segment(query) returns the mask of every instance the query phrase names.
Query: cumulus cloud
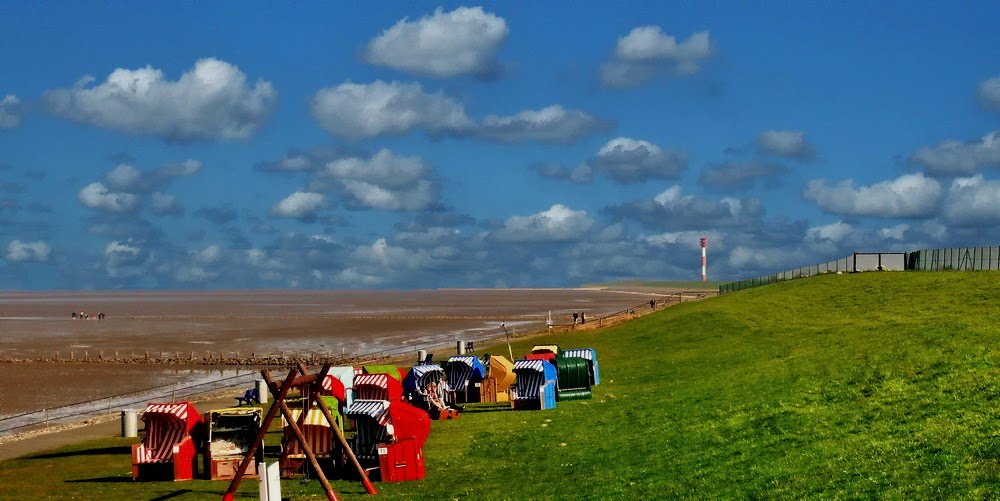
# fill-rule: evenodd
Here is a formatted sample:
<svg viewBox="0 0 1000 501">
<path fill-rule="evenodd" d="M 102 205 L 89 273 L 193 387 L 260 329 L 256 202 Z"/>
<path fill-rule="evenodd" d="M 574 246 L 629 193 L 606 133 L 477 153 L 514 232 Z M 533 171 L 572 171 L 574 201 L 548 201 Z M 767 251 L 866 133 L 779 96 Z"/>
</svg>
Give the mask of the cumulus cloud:
<svg viewBox="0 0 1000 501">
<path fill-rule="evenodd" d="M 494 54 L 507 37 L 508 29 L 505 20 L 478 7 L 461 7 L 446 13 L 440 7 L 432 14 L 413 21 L 404 18 L 369 42 L 364 57 L 370 63 L 427 76 L 443 78 L 465 75 L 474 75 L 480 77 L 492 77 L 499 73 L 501 65 L 494 60 Z"/>
<path fill-rule="evenodd" d="M 419 128 L 426 129 L 431 135 L 450 134 L 463 134 L 474 128 L 474 122 L 466 116 L 463 105 L 441 93 L 426 93 L 419 83 L 384 82 L 380 80 L 369 84 L 344 83 L 338 86 L 320 89 L 313 97 L 310 103 L 311 114 L 326 131 L 336 137 L 352 140 L 366 139 L 383 135 L 403 135 Z"/>
<path fill-rule="evenodd" d="M 686 249 L 694 251 L 700 250 L 700 238 L 707 237 L 714 252 L 719 250 L 725 248 L 725 238 L 723 233 L 715 230 L 702 230 L 697 231 L 666 232 L 657 234 L 640 236 L 639 240 L 654 246 L 659 247 L 679 246 Z"/>
<path fill-rule="evenodd" d="M 326 163 L 334 159 L 338 156 L 337 152 L 329 149 L 319 148 L 302 151 L 294 150 L 289 152 L 278 160 L 266 162 L 261 162 L 255 165 L 256 169 L 268 172 L 286 172 L 290 173 L 305 172 L 312 172 L 320 170 L 324 167 Z"/>
<path fill-rule="evenodd" d="M 825 212 L 846 216 L 868 216 L 890 218 L 924 217 L 932 214 L 937 207 L 941 197 L 942 190 L 940 185 L 935 179 L 924 177 L 921 173 L 905 175 L 869 186 L 855 187 L 853 180 L 845 180 L 834 186 L 827 186 L 825 180 L 813 180 L 808 183 L 803 195 L 806 200 L 813 202 Z"/>
<path fill-rule="evenodd" d="M 348 157 L 329 162 L 321 173 L 321 177 L 335 181 L 346 195 L 349 208 L 375 208 L 396 211 L 418 211 L 432 208 L 438 203 L 439 193 L 438 185 L 429 178 L 431 171 L 418 156 L 399 156 L 384 148 L 370 158 L 356 157 Z"/>
<path fill-rule="evenodd" d="M 9 93 L 0 100 L 0 130 L 16 128 L 21 124 L 26 114 L 26 109 L 18 97 Z"/>
<path fill-rule="evenodd" d="M 237 67 L 219 59 L 207 58 L 198 61 L 176 81 L 167 80 L 163 72 L 150 66 L 134 70 L 117 68 L 99 85 L 91 85 L 95 79 L 86 76 L 72 88 L 47 91 L 41 100 L 50 113 L 83 124 L 137 134 L 158 136 L 177 141 L 206 140 L 247 140 L 262 126 L 274 108 L 277 95 L 270 82 L 259 80 L 252 86 L 247 83 L 247 76 Z"/>
<path fill-rule="evenodd" d="M 981 83 L 978 88 L 977 95 L 982 105 L 986 108 L 1000 111 L 1000 75 L 986 80 Z"/>
<path fill-rule="evenodd" d="M 766 162 L 754 161 L 742 161 L 740 162 L 728 162 L 710 166 L 702 170 L 697 183 L 703 186 L 721 191 L 747 191 L 760 181 L 765 187 L 773 187 L 779 184 L 780 177 L 788 173 L 788 169 L 783 165 Z"/>
<path fill-rule="evenodd" d="M 698 72 L 703 61 L 712 55 L 714 51 L 708 31 L 693 33 L 684 41 L 679 43 L 675 37 L 664 33 L 660 26 L 644 26 L 635 28 L 627 35 L 618 39 L 613 56 L 603 63 L 600 71 L 602 84 L 607 87 L 621 88 L 638 86 L 647 82 L 662 71 L 669 71 L 677 75 L 690 75 Z"/>
<path fill-rule="evenodd" d="M 121 163 L 105 174 L 105 179 L 111 188 L 132 193 L 145 193 L 161 187 L 167 184 L 177 177 L 190 176 L 200 171 L 203 165 L 200 161 L 190 159 L 179 163 L 165 165 L 149 172 L 141 171 L 129 163 Z"/>
<path fill-rule="evenodd" d="M 271 209 L 271 213 L 276 216 L 301 220 L 306 221 L 315 219 L 317 211 L 322 207 L 324 199 L 323 195 L 318 193 L 304 192 L 299 192 L 293 193 L 276 204 Z"/>
<path fill-rule="evenodd" d="M 808 241 L 821 241 L 826 240 L 834 242 L 840 242 L 853 233 L 854 228 L 849 224 L 842 221 L 838 221 L 827 225 L 812 227 L 807 230 L 805 238 Z"/>
<path fill-rule="evenodd" d="M 653 179 L 676 179 L 687 166 L 687 155 L 682 152 L 662 150 L 659 146 L 644 140 L 637 140 L 625 137 L 618 137 L 607 142 L 598 152 L 590 163 L 594 169 L 607 175 L 617 182 L 622 183 L 635 183 L 647 181 Z"/>
<path fill-rule="evenodd" d="M 984 167 L 1000 167 L 1000 131 L 995 131 L 985 135 L 980 139 L 968 142 L 961 142 L 953 140 L 947 140 L 933 147 L 925 147 L 920 149 L 911 156 L 909 161 L 914 164 L 922 166 L 927 173 L 936 176 L 949 176 L 970 175 Z"/>
<path fill-rule="evenodd" d="M 561 204 L 555 204 L 547 210 L 527 216 L 513 216 L 506 220 L 502 228 L 495 231 L 494 236 L 497 240 L 508 242 L 555 242 L 577 240 L 581 239 L 594 223 L 585 210 L 575 211 Z"/>
<path fill-rule="evenodd" d="M 973 177 L 955 179 L 952 183 L 947 194 L 944 206 L 944 215 L 946 220 L 951 223 L 962 226 L 992 226 L 1000 224 L 1000 180 L 986 180 L 981 174 Z"/>
<path fill-rule="evenodd" d="M 6 256 L 6 260 L 12 262 L 23 262 L 30 261 L 43 262 L 48 261 L 51 250 L 49 244 L 43 241 L 25 242 L 18 240 L 13 240 L 8 245 Z"/>
<path fill-rule="evenodd" d="M 579 165 L 572 169 L 562 164 L 556 163 L 551 163 L 537 162 L 530 165 L 529 168 L 545 178 L 568 181 L 578 184 L 587 184 L 593 181 L 593 168 L 585 163 Z"/>
<path fill-rule="evenodd" d="M 815 156 L 815 148 L 805 137 L 805 133 L 801 131 L 787 130 L 768 130 L 761 133 L 758 137 L 756 143 L 757 149 L 761 154 L 785 158 L 796 159 L 805 161 L 812 160 Z"/>
<path fill-rule="evenodd" d="M 488 115 L 481 121 L 478 132 L 483 137 L 503 142 L 536 141 L 552 143 L 567 143 L 572 142 L 592 133 L 608 129 L 612 125 L 608 122 L 603 121 L 585 112 L 577 110 L 568 110 L 556 104 L 537 110 L 525 110 L 511 116 Z"/>
<path fill-rule="evenodd" d="M 634 220 L 649 228 L 658 229 L 693 229 L 716 228 L 751 227 L 759 225 L 764 210 L 760 201 L 755 198 L 739 199 L 725 196 L 716 202 L 692 195 L 685 195 L 681 187 L 675 185 L 663 191 L 651 199 L 644 199 L 606 208 L 605 212 L 619 220 Z"/>
<path fill-rule="evenodd" d="M 138 206 L 139 198 L 133 193 L 111 192 L 101 182 L 94 182 L 81 189 L 78 194 L 78 199 L 84 206 L 101 211 L 115 213 L 130 213 L 135 211 Z"/>
<path fill-rule="evenodd" d="M 160 215 L 172 215 L 177 216 L 182 215 L 184 211 L 183 208 L 173 195 L 156 192 L 151 194 L 150 203 L 150 208 L 153 214 Z"/>
</svg>

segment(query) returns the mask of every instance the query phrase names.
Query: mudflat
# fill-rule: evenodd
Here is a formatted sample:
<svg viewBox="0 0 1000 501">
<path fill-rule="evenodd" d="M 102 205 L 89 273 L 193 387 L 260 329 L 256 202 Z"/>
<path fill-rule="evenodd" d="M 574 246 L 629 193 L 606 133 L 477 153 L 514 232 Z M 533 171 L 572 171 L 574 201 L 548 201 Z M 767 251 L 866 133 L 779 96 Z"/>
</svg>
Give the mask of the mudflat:
<svg viewBox="0 0 1000 501">
<path fill-rule="evenodd" d="M 635 306 L 668 291 L 646 292 L 582 289 L 454 289 L 399 291 L 337 291 L 97 292 L 0 293 L 0 358 L 68 358 L 129 356 L 134 354 L 167 355 L 245 354 L 366 355 L 385 350 L 404 350 L 502 336 L 501 322 L 520 332 L 543 328 L 550 312 L 555 323 L 571 323 L 572 312 L 583 312 L 591 318 Z M 139 390 L 178 381 L 190 381 L 211 376 L 213 371 L 139 364 L 24 363 L 0 365 L 0 415 Z M 89 315 L 106 314 L 104 320 L 71 318 L 82 313 Z"/>
</svg>

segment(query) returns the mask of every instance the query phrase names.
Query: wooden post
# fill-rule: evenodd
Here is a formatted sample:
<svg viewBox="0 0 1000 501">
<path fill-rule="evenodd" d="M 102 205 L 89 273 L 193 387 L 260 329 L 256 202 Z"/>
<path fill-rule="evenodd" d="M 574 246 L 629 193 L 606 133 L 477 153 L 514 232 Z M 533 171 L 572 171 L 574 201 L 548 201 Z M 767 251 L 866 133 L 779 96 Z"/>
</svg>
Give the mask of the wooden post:
<svg viewBox="0 0 1000 501">
<path fill-rule="evenodd" d="M 291 383 L 295 378 L 295 371 L 290 371 L 287 377 L 282 383 L 280 387 L 272 387 L 270 381 L 274 381 L 270 378 L 269 372 L 265 369 L 260 371 L 262 376 L 268 383 L 268 387 L 275 401 L 269 409 L 263 420 L 253 443 L 245 455 L 238 468 L 226 492 L 223 497 L 223 501 L 232 501 L 249 464 L 255 459 L 255 455 L 258 447 L 263 447 L 263 440 L 274 418 L 279 410 L 279 407 L 276 402 L 283 401 L 291 387 Z"/>
<path fill-rule="evenodd" d="M 372 495 L 378 495 L 377 490 L 368 477 L 364 469 L 360 464 L 339 427 L 334 419 L 330 410 L 324 401 L 320 397 L 319 390 L 331 367 L 330 363 L 326 363 L 322 368 L 316 380 L 312 384 L 311 399 L 316 402 L 335 434 L 339 442 L 344 449 L 349 460 L 356 469 L 362 479 L 362 483 L 367 492 Z M 300 362 L 298 366 L 300 372 L 305 375 L 306 367 Z"/>
<path fill-rule="evenodd" d="M 337 497 L 318 462 L 312 449 L 303 433 L 296 422 L 293 418 L 289 408 L 282 397 L 281 401 L 276 399 L 272 406 L 278 406 L 281 412 L 299 443 L 300 446 L 307 457 L 327 495 L 328 501 L 338 501 Z M 277 383 L 271 378 L 269 374 L 263 373 L 264 378 L 272 392 L 278 388 Z M 294 374 L 294 370 L 290 371 Z"/>
</svg>

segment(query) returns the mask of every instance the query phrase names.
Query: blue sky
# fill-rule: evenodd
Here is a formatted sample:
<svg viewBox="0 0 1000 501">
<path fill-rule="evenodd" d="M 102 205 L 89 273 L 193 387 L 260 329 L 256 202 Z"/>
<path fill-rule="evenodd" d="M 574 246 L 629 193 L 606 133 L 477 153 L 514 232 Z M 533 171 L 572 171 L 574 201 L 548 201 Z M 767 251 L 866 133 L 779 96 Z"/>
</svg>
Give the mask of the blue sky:
<svg viewBox="0 0 1000 501">
<path fill-rule="evenodd" d="M 836 258 L 852 252 L 998 243 L 1000 227 L 1000 8 L 989 3 L 765 4 L 563 3 L 418 4 L 413 2 L 353 4 L 246 4 L 214 3 L 2 4 L 0 16 L 0 277 L 4 289 L 221 288 L 405 288 L 569 285 L 622 278 L 693 279 L 700 273 L 698 236 L 709 235 L 710 278 L 735 279 Z"/>
</svg>

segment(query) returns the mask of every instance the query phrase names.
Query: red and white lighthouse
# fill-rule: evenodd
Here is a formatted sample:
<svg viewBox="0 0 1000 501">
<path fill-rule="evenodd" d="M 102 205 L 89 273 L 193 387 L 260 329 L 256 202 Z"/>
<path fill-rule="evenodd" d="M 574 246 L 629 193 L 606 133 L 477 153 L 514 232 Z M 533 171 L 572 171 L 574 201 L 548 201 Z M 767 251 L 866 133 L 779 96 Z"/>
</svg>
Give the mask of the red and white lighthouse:
<svg viewBox="0 0 1000 501">
<path fill-rule="evenodd" d="M 707 256 L 706 252 L 707 248 L 707 237 L 700 237 L 700 243 L 702 256 L 701 257 L 701 278 L 702 282 L 707 282 Z"/>
</svg>

